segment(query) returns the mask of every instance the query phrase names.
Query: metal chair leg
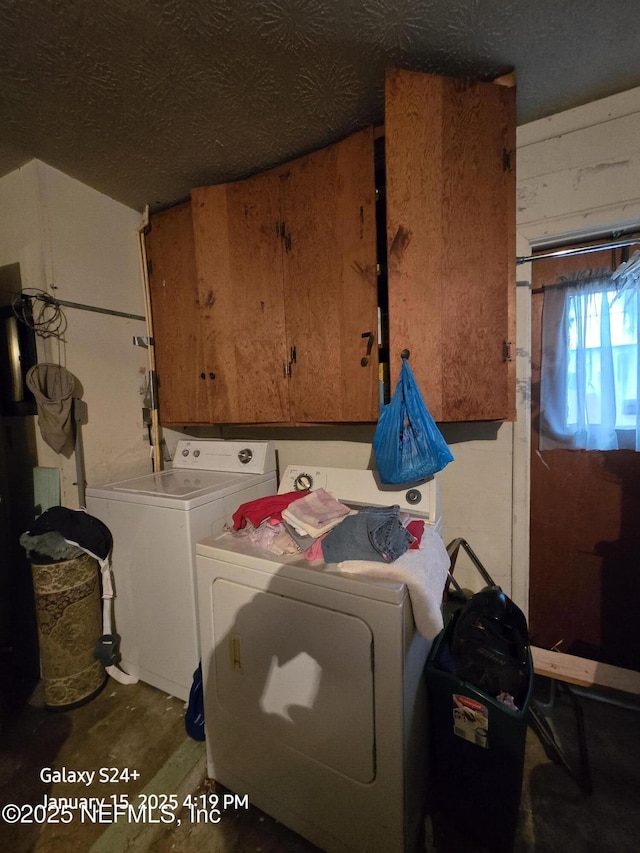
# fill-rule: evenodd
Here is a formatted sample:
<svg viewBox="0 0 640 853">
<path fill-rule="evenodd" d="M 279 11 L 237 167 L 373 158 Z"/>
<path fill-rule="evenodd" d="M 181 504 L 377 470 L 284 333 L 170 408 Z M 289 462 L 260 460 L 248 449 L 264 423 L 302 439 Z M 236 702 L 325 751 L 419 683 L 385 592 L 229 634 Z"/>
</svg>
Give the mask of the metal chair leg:
<svg viewBox="0 0 640 853">
<path fill-rule="evenodd" d="M 576 728 L 578 741 L 579 763 L 579 770 L 575 770 L 569 762 L 546 718 L 547 710 L 552 704 L 546 706 L 532 698 L 529 708 L 528 717 L 528 723 L 539 739 L 548 758 L 556 764 L 562 764 L 570 776 L 583 791 L 588 794 L 592 793 L 593 788 L 589 763 L 583 711 L 573 691 L 564 683 L 551 681 L 556 685 L 552 689 L 552 702 L 559 691 L 565 692 L 572 704 L 576 720 Z"/>
</svg>

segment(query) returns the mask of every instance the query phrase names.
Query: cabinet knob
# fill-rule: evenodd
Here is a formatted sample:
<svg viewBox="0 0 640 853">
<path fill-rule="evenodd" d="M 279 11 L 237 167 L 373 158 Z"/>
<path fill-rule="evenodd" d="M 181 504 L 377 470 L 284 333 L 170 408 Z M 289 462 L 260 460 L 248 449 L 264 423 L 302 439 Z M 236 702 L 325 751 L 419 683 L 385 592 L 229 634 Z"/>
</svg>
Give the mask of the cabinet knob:
<svg viewBox="0 0 640 853">
<path fill-rule="evenodd" d="M 207 378 L 206 377 L 206 374 L 203 372 L 200 373 L 200 378 L 203 379 Z"/>
<path fill-rule="evenodd" d="M 213 372 L 209 372 L 209 379 L 211 380 L 215 379 L 216 374 Z"/>
</svg>

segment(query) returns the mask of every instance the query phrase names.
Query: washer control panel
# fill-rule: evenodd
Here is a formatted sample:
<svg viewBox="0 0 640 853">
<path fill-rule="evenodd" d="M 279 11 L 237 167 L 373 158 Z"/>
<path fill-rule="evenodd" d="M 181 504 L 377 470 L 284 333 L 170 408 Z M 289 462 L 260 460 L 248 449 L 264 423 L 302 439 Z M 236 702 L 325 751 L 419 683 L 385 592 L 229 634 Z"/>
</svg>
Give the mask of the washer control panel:
<svg viewBox="0 0 640 853">
<path fill-rule="evenodd" d="M 214 471 L 252 473 L 268 473 L 276 470 L 275 449 L 270 441 L 252 441 L 240 440 L 205 439 L 201 440 L 179 440 L 174 455 L 173 467 Z"/>
</svg>

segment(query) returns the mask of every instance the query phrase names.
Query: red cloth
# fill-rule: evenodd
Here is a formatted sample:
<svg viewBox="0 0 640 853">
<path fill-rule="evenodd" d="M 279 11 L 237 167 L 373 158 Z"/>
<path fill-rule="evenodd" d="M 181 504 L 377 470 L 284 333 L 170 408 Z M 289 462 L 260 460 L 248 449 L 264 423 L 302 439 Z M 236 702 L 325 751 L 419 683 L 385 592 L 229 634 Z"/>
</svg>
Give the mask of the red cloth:
<svg viewBox="0 0 640 853">
<path fill-rule="evenodd" d="M 423 520 L 415 519 L 410 521 L 407 527 L 408 531 L 415 537 L 415 540 L 410 547 L 410 549 L 418 549 L 420 545 L 421 539 L 424 531 L 425 523 Z"/>
<path fill-rule="evenodd" d="M 241 504 L 232 517 L 234 531 L 244 528 L 248 520 L 254 527 L 258 527 L 261 522 L 268 518 L 275 523 L 282 521 L 282 511 L 295 501 L 308 495 L 308 491 L 299 492 L 295 491 L 261 498 Z"/>
</svg>

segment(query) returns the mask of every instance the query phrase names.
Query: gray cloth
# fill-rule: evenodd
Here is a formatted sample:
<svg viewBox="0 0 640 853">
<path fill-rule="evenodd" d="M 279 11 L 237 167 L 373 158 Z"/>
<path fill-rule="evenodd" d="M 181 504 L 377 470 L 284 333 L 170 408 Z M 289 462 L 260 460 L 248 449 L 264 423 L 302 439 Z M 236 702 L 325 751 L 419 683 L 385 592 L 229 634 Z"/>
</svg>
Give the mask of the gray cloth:
<svg viewBox="0 0 640 853">
<path fill-rule="evenodd" d="M 83 549 L 65 540 L 61 533 L 53 530 L 32 536 L 28 531 L 22 534 L 19 541 L 27 552 L 28 558 L 35 562 L 40 558 L 48 558 L 54 561 L 65 561 L 74 559 L 84 553 Z"/>
<path fill-rule="evenodd" d="M 315 537 L 310 535 L 305 535 L 298 532 L 292 525 L 285 521 L 283 521 L 284 527 L 287 532 L 302 551 L 305 551 L 313 545 L 319 537 Z"/>
<path fill-rule="evenodd" d="M 43 440 L 56 452 L 70 457 L 74 447 L 74 434 L 72 410 L 73 404 L 74 376 L 61 365 L 44 363 L 34 366 L 26 374 L 26 384 L 35 397 L 38 413 L 38 424 Z"/>
</svg>

